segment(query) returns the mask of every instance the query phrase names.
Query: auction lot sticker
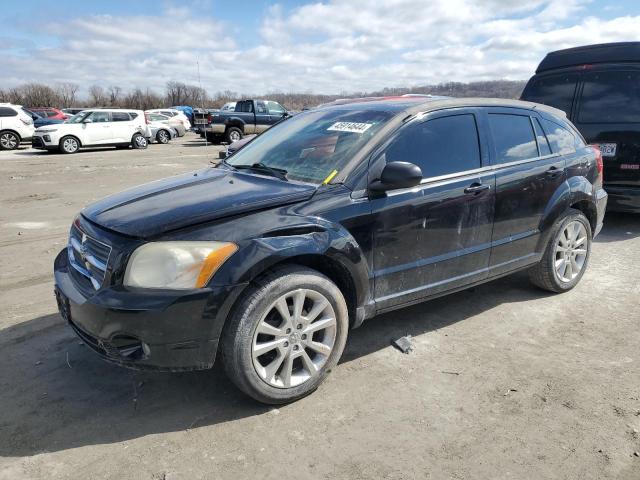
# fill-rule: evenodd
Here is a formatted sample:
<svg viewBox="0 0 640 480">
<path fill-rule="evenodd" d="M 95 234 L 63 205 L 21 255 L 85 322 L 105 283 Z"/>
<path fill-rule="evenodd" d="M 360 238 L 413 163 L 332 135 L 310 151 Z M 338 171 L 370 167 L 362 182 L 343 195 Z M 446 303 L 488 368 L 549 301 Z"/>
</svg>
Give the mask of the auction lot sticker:
<svg viewBox="0 0 640 480">
<path fill-rule="evenodd" d="M 327 129 L 329 131 L 335 131 L 357 133 L 363 133 L 373 125 L 369 123 L 343 122 L 336 122 Z"/>
</svg>

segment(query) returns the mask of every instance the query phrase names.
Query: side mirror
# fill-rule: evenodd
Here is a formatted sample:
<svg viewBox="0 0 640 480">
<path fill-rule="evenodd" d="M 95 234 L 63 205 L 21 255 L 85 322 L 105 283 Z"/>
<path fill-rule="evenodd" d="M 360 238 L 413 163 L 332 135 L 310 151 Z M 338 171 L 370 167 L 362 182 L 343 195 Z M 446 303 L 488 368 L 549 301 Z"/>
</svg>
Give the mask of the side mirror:
<svg viewBox="0 0 640 480">
<path fill-rule="evenodd" d="M 93 120 L 90 118 L 88 118 L 84 120 L 81 122 L 85 124 L 89 123 L 93 123 Z"/>
<path fill-rule="evenodd" d="M 386 164 L 382 171 L 380 179 L 375 181 L 370 184 L 369 189 L 375 192 L 383 192 L 397 189 L 410 188 L 419 185 L 422 180 L 422 173 L 420 167 L 409 162 L 395 161 Z"/>
<path fill-rule="evenodd" d="M 284 113 L 283 111 L 282 118 L 285 118 L 289 116 L 290 115 L 289 112 L 285 111 Z"/>
</svg>

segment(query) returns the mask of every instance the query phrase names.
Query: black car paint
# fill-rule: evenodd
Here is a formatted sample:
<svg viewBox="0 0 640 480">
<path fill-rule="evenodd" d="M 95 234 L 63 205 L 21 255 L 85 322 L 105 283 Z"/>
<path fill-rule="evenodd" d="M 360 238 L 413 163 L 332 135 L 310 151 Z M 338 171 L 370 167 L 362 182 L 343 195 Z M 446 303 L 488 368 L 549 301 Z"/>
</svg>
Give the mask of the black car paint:
<svg viewBox="0 0 640 480">
<path fill-rule="evenodd" d="M 617 145 L 616 157 L 604 157 L 604 188 L 609 193 L 608 209 L 614 211 L 640 212 L 640 118 L 633 122 L 625 123 L 609 123 L 605 122 L 589 123 L 580 121 L 580 112 L 584 102 L 582 95 L 586 76 L 604 72 L 640 72 L 640 42 L 629 42 L 625 43 L 596 45 L 550 53 L 542 62 L 536 72 L 524 88 L 521 99 L 541 102 L 560 107 L 552 102 L 533 96 L 532 89 L 536 81 L 556 77 L 572 77 L 577 79 L 570 107 L 566 115 L 590 144 L 613 143 Z"/>
<path fill-rule="evenodd" d="M 198 369 L 212 366 L 227 316 L 248 284 L 275 265 L 286 262 L 311 266 L 331 277 L 346 295 L 353 328 L 376 314 L 449 293 L 524 268 L 539 260 L 555 220 L 571 206 L 584 209 L 596 234 L 601 224 L 607 197 L 596 188 L 595 153 L 587 146 L 573 156 L 552 156 L 509 166 L 494 165 L 491 139 L 483 125 L 486 109 L 467 107 L 477 112 L 481 127 L 482 170 L 423 182 L 419 187 L 372 195 L 361 187 L 376 179 L 382 165 L 376 165 L 376 148 L 367 145 L 368 158 L 353 167 L 342 183 L 317 186 L 285 181 L 273 177 L 230 169 L 225 166 L 159 181 L 108 198 L 86 208 L 78 220 L 82 231 L 113 246 L 103 288 L 90 297 L 80 292 L 70 276 L 66 250 L 55 259 L 56 286 L 62 311 L 69 315 L 74 328 L 96 341 L 95 349 L 108 360 L 133 368 Z M 134 249 L 149 240 L 222 240 L 236 243 L 240 249 L 221 266 L 205 289 L 189 291 L 149 290 L 122 286 L 126 265 Z M 132 361 L 117 357 L 105 346 L 121 335 L 138 337 L 150 346 L 150 354 Z M 374 140 L 382 145 L 393 132 L 385 130 Z M 546 172 L 554 165 L 563 173 L 550 179 Z M 396 127 L 411 116 L 400 108 Z M 491 188 L 478 192 L 468 189 L 481 183 Z M 527 115 L 545 117 L 544 111 L 526 110 Z"/>
</svg>

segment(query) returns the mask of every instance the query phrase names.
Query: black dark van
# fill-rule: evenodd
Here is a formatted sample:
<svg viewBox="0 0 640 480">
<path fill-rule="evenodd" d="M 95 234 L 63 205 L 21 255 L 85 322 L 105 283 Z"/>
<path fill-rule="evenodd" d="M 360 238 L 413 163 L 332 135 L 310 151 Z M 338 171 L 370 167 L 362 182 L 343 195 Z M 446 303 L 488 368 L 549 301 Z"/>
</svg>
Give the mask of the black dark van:
<svg viewBox="0 0 640 480">
<path fill-rule="evenodd" d="M 124 366 L 175 371 L 210 368 L 220 350 L 228 375 L 243 391 L 263 402 L 284 403 L 313 392 L 341 356 L 349 330 L 376 315 L 466 288 L 527 268 L 535 285 L 554 292 L 568 291 L 579 282 L 588 265 L 592 241 L 602 225 L 608 195 L 602 188 L 601 152 L 587 145 L 561 111 L 542 105 L 512 100 L 480 99 L 434 99 L 402 97 L 333 105 L 303 112 L 277 124 L 215 166 L 158 181 L 106 198 L 84 208 L 71 227 L 68 247 L 57 256 L 54 267 L 59 311 L 84 342 L 104 358 Z"/>
<path fill-rule="evenodd" d="M 600 144 L 604 162 L 604 186 L 609 195 L 608 209 L 619 211 L 640 212 L 640 42 L 625 42 L 584 46 L 551 52 L 544 58 L 523 91 L 521 99 L 546 104 L 563 110 L 589 143 Z"/>
</svg>

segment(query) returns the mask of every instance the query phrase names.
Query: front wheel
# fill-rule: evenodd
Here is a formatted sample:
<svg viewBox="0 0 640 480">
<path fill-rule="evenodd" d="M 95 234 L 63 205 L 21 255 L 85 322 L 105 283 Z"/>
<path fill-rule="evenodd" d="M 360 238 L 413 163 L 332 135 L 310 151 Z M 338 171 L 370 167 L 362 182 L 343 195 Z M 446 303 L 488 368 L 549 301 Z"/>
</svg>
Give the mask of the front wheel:
<svg viewBox="0 0 640 480">
<path fill-rule="evenodd" d="M 590 223 L 583 213 L 571 208 L 565 216 L 556 221 L 550 238 L 541 261 L 530 270 L 530 279 L 536 286 L 549 291 L 560 293 L 574 288 L 583 276 L 588 264 L 591 251 L 592 235 Z"/>
<path fill-rule="evenodd" d="M 78 152 L 80 148 L 80 144 L 77 138 L 70 136 L 66 136 L 68 137 L 64 137 L 60 140 L 59 147 L 60 151 L 66 154 L 73 154 Z"/>
<path fill-rule="evenodd" d="M 344 349 L 348 328 L 348 310 L 344 297 L 336 285 L 328 278 L 315 270 L 298 266 L 279 267 L 261 279 L 257 285 L 251 287 L 235 310 L 225 329 L 222 341 L 222 351 L 226 371 L 231 380 L 244 392 L 260 402 L 271 404 L 281 404 L 291 402 L 303 397 L 316 390 L 330 371 L 337 363 Z"/>
<path fill-rule="evenodd" d="M 135 149 L 146 149 L 148 145 L 148 141 L 147 140 L 144 136 L 139 133 L 137 133 L 133 136 L 132 141 L 132 147 Z"/>
</svg>

